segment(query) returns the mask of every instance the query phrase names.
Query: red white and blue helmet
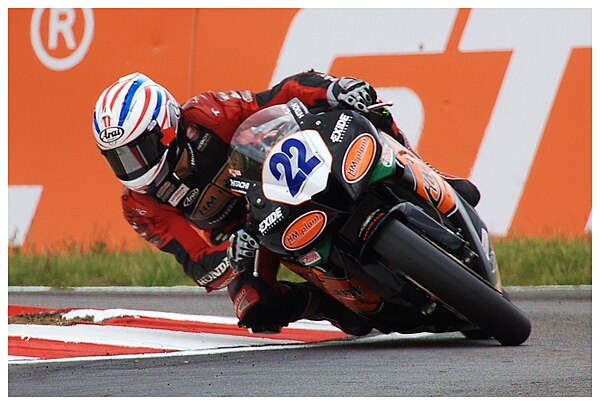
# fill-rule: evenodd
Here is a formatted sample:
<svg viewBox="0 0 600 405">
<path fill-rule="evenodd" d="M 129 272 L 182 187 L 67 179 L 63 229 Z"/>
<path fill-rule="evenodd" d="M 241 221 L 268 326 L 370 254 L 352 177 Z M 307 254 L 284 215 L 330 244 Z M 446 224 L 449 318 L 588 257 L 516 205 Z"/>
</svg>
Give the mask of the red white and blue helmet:
<svg viewBox="0 0 600 405">
<path fill-rule="evenodd" d="M 168 161 L 169 147 L 177 148 L 176 138 L 180 125 L 180 107 L 172 95 L 163 87 L 153 81 L 142 73 L 134 73 L 123 77 L 104 90 L 96 102 L 93 117 L 93 130 L 97 146 L 122 184 L 129 189 L 142 193 L 147 192 L 152 185 L 158 185 L 170 172 Z"/>
</svg>

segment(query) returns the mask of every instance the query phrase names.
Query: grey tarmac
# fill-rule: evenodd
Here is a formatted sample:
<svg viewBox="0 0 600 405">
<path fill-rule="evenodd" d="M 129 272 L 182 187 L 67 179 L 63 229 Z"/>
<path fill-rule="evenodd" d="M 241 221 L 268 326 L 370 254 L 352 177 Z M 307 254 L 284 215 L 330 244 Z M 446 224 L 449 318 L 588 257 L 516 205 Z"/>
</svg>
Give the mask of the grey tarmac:
<svg viewBox="0 0 600 405">
<path fill-rule="evenodd" d="M 592 287 L 585 286 L 556 288 L 508 288 L 514 302 L 530 316 L 533 326 L 532 334 L 525 344 L 517 347 L 502 347 L 492 340 L 467 340 L 457 333 L 428 336 L 416 339 L 402 339 L 371 337 L 344 342 L 312 345 L 306 348 L 236 352 L 210 355 L 28 364 L 13 364 L 8 367 L 8 396 L 100 397 L 104 396 L 159 397 L 210 396 L 217 397 L 470 397 L 591 397 L 592 390 Z M 147 309 L 172 312 L 232 316 L 228 295 L 219 292 L 207 294 L 195 288 L 131 289 L 29 289 L 9 288 L 8 304 L 40 306 L 59 308 L 76 307 Z"/>
</svg>

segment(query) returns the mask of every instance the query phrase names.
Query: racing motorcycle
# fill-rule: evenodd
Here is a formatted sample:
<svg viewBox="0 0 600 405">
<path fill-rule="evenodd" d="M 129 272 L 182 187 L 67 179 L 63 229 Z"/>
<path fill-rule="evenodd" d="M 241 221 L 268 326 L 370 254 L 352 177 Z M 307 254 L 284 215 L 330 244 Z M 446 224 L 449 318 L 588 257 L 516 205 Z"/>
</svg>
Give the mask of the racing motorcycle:
<svg viewBox="0 0 600 405">
<path fill-rule="evenodd" d="M 414 152 L 388 134 L 378 129 L 361 113 L 351 110 L 312 113 L 296 98 L 287 103 L 266 108 L 249 117 L 234 133 L 229 152 L 230 174 L 229 185 L 232 191 L 246 196 L 250 214 L 250 225 L 261 245 L 278 254 L 283 265 L 332 296 L 348 308 L 369 320 L 382 333 L 461 332 L 468 338 L 494 338 L 503 345 L 520 345 L 529 337 L 531 326 L 528 316 L 512 303 L 502 287 L 499 271 L 487 228 L 465 196 L 451 181 L 426 163 Z"/>
</svg>

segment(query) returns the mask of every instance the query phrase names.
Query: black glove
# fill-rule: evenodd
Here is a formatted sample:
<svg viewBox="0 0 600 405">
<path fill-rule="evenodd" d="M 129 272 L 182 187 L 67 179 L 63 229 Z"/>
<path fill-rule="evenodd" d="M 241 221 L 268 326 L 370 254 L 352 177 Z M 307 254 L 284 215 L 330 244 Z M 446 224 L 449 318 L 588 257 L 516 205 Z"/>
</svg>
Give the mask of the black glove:
<svg viewBox="0 0 600 405">
<path fill-rule="evenodd" d="M 377 94 L 374 88 L 369 84 L 361 80 L 350 77 L 342 77 L 331 84 L 327 90 L 328 101 L 333 107 L 340 103 L 364 113 L 370 111 L 366 108 L 377 101 Z"/>
<path fill-rule="evenodd" d="M 253 270 L 256 253 L 259 248 L 259 244 L 257 240 L 253 238 L 250 234 L 243 229 L 240 229 L 232 234 L 229 239 L 229 246 L 227 250 L 227 254 L 232 268 L 240 273 L 248 269 Z"/>
</svg>

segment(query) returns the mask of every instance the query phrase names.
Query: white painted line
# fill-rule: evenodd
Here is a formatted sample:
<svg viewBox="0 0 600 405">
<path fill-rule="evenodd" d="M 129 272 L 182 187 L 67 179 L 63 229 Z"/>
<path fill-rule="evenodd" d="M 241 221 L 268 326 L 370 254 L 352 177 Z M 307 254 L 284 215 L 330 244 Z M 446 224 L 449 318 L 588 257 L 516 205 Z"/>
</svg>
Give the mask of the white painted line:
<svg viewBox="0 0 600 405">
<path fill-rule="evenodd" d="M 81 324 L 68 326 L 9 324 L 8 329 L 8 336 L 22 337 L 23 339 L 32 338 L 55 340 L 78 343 L 89 343 L 128 347 L 138 347 L 169 350 L 195 350 L 212 349 L 222 347 L 229 347 L 270 344 L 277 343 L 297 343 L 293 340 L 276 340 L 264 338 L 226 335 L 205 333 L 196 333 L 105 325 L 85 325 Z"/>
<path fill-rule="evenodd" d="M 181 321 L 200 322 L 233 325 L 237 325 L 238 321 L 236 318 L 230 317 L 202 315 L 183 314 L 167 312 L 142 310 L 124 309 L 117 308 L 117 309 L 96 310 L 90 309 L 79 309 L 70 311 L 64 314 L 62 318 L 71 319 L 78 317 L 83 318 L 89 316 L 93 317 L 94 322 L 101 322 L 107 319 L 126 316 L 139 317 L 143 317 Z M 334 331 L 338 332 L 340 330 L 326 321 L 320 321 L 300 320 L 289 325 L 286 329 L 302 329 L 317 330 Z"/>
<path fill-rule="evenodd" d="M 165 353 L 150 353 L 127 355 L 97 356 L 45 359 L 24 358 L 20 360 L 9 361 L 9 365 L 14 364 L 34 364 L 43 363 L 92 361 L 113 360 L 122 360 L 175 357 L 208 355 L 254 351 L 279 350 L 291 350 L 306 349 L 329 346 L 343 346 L 361 343 L 396 342 L 407 340 L 412 340 L 437 335 L 433 333 L 423 332 L 414 334 L 405 334 L 393 333 L 386 335 L 379 335 L 360 337 L 352 337 L 345 339 L 331 341 L 312 343 L 299 343 L 277 344 L 257 346 L 230 347 L 198 350 L 194 350 Z M 451 335 L 446 333 L 445 337 Z M 455 334 L 459 337 L 459 332 Z"/>
<path fill-rule="evenodd" d="M 9 363 L 12 363 L 22 361 L 27 361 L 27 362 L 36 360 L 40 360 L 40 359 L 36 357 L 18 356 L 9 355 L 7 356 Z"/>
</svg>

